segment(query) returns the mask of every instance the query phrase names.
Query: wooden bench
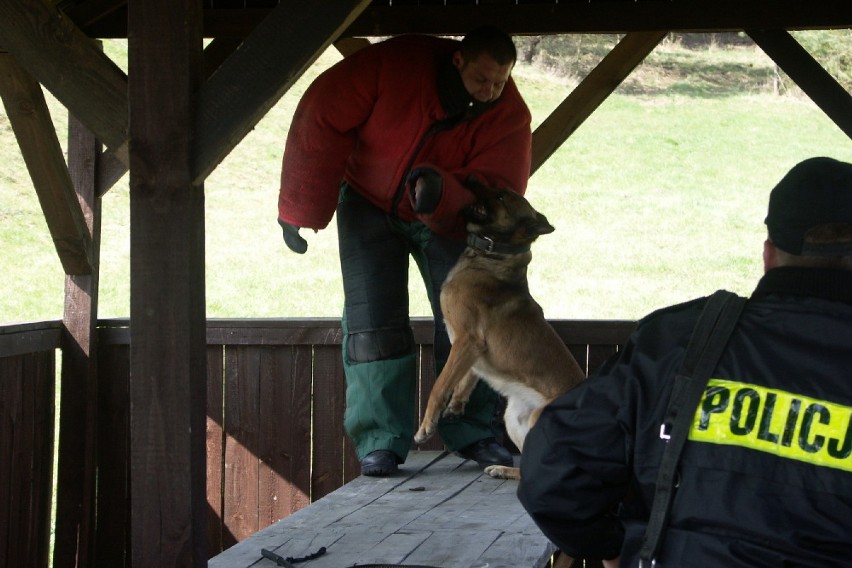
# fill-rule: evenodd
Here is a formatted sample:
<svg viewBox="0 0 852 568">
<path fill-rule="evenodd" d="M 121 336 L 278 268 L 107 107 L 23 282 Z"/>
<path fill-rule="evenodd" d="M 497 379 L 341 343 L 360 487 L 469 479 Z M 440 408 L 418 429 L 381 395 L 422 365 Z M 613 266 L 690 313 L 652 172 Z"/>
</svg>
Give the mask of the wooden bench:
<svg viewBox="0 0 852 568">
<path fill-rule="evenodd" d="M 549 565 L 554 549 L 525 512 L 516 496 L 517 482 L 491 478 L 474 463 L 445 452 L 424 451 L 411 453 L 396 475 L 383 478 L 359 477 L 306 507 L 258 532 L 209 560 L 208 568 L 270 568 L 279 564 L 261 555 L 264 548 L 286 558 L 303 558 L 325 547 L 325 553 L 318 558 L 294 564 L 298 568 L 344 568 L 374 564 L 460 568 L 542 568 Z"/>
</svg>

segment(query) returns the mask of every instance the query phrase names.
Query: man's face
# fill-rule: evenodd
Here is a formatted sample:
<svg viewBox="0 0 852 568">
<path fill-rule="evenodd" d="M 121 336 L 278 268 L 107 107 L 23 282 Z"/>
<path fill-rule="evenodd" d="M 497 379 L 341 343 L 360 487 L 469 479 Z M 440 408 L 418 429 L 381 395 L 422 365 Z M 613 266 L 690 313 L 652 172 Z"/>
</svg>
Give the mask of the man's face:
<svg viewBox="0 0 852 568">
<path fill-rule="evenodd" d="M 491 57 L 484 53 L 469 61 L 465 60 L 460 51 L 456 51 L 453 56 L 453 64 L 458 69 L 465 87 L 469 94 L 479 102 L 490 102 L 498 99 L 511 74 L 513 64 L 501 65 Z"/>
</svg>

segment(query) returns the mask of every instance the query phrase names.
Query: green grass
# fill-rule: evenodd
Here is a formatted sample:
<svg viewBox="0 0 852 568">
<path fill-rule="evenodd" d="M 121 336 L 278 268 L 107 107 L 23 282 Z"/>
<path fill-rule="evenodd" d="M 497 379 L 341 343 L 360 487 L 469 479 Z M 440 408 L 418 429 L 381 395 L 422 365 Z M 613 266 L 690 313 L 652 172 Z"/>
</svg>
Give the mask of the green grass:
<svg viewBox="0 0 852 568">
<path fill-rule="evenodd" d="M 827 155 L 852 162 L 852 141 L 809 101 L 788 87 L 775 95 L 773 64 L 754 48 L 708 49 L 698 53 L 664 44 L 595 112 L 530 180 L 527 197 L 558 229 L 536 242 L 530 273 L 531 288 L 549 318 L 636 319 L 657 308 L 725 287 L 746 295 L 760 276 L 765 207 L 769 190 L 794 163 L 813 155 Z M 323 232 L 306 234 L 310 250 L 302 257 L 284 247 L 276 220 L 278 178 L 289 118 L 309 79 L 339 56 L 328 53 L 272 110 L 205 182 L 208 317 L 336 317 L 341 313 L 342 297 L 334 222 Z M 3 112 L 0 116 L 0 256 L 5 280 L 0 293 L 0 322 L 54 319 L 62 316 L 64 277 L 34 192 Z M 103 241 L 101 255 L 100 317 L 123 317 L 129 314 L 129 203 L 126 177 L 103 198 Z M 531 66 L 519 66 L 515 75 L 538 125 L 572 89 L 577 79 L 556 77 Z M 412 267 L 412 314 L 428 315 L 426 297 Z M 64 145 L 65 115 L 60 105 L 50 103 Z M 107 53 L 122 58 L 120 46 L 109 44 Z"/>
</svg>

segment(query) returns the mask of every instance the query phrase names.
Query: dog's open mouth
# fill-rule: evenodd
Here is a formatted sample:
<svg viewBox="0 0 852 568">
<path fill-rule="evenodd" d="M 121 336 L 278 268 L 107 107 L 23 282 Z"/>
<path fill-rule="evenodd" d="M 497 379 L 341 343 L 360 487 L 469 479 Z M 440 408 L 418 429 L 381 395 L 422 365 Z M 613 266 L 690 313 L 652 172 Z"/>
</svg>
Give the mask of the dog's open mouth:
<svg viewBox="0 0 852 568">
<path fill-rule="evenodd" d="M 490 218 L 488 210 L 482 203 L 476 203 L 465 208 L 465 216 L 467 221 L 478 223 L 484 223 L 488 222 Z"/>
</svg>

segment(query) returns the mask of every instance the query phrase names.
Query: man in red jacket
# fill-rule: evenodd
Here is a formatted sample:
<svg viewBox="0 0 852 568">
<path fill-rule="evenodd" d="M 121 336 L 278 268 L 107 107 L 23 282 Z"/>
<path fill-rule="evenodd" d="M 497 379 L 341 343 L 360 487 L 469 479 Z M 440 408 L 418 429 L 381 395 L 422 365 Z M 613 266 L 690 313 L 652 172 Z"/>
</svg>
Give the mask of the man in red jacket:
<svg viewBox="0 0 852 568">
<path fill-rule="evenodd" d="M 416 258 L 435 316 L 435 360 L 439 372 L 451 347 L 440 311 L 439 294 L 442 283 L 465 246 L 465 227 L 460 211 L 476 199 L 463 185 L 470 175 L 492 186 L 525 192 L 530 169 L 531 115 L 510 76 L 517 54 L 510 36 L 489 26 L 468 33 L 462 41 L 415 35 L 401 36 L 363 48 L 322 73 L 307 90 L 295 111 L 284 153 L 279 201 L 279 219 L 287 246 L 300 254 L 308 248 L 298 228 L 323 229 L 336 211 L 344 293 L 343 360 L 347 383 L 346 429 L 356 446 L 363 475 L 385 476 L 394 473 L 407 456 L 415 428 L 416 352 L 409 319 L 408 276 L 409 255 Z M 444 419 L 437 428 L 447 448 L 481 465 L 512 464 L 512 455 L 495 441 L 494 417 L 498 400 L 496 393 L 480 382 L 461 417 Z"/>
</svg>

